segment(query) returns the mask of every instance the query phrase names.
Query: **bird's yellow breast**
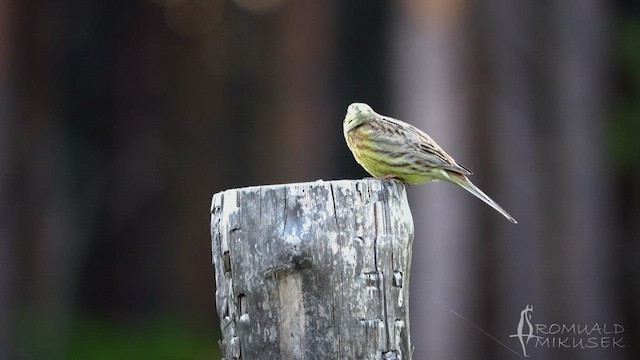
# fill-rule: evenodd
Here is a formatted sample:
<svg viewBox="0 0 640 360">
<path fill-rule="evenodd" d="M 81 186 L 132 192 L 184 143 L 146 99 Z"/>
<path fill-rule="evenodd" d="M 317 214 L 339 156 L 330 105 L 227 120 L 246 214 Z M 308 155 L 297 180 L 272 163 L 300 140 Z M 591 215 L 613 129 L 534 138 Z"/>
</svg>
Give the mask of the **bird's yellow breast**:
<svg viewBox="0 0 640 360">
<path fill-rule="evenodd" d="M 345 133 L 345 137 L 348 147 L 352 152 L 355 159 L 368 173 L 375 177 L 392 177 L 408 183 L 415 184 L 422 183 L 431 180 L 435 180 L 438 176 L 429 169 L 425 169 L 420 167 L 415 164 L 415 155 L 410 148 L 395 136 L 389 137 L 379 130 L 364 124 Z"/>
</svg>

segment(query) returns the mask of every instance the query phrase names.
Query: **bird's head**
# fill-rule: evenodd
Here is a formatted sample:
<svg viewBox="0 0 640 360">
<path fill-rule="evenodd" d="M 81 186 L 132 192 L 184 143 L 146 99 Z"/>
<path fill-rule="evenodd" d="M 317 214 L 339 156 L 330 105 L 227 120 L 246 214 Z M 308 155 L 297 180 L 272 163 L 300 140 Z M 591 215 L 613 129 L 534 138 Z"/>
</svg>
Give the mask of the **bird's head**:
<svg viewBox="0 0 640 360">
<path fill-rule="evenodd" d="M 347 108 L 347 112 L 343 123 L 344 131 L 345 133 L 355 128 L 369 120 L 374 118 L 376 114 L 370 106 L 364 103 L 353 103 Z"/>
</svg>

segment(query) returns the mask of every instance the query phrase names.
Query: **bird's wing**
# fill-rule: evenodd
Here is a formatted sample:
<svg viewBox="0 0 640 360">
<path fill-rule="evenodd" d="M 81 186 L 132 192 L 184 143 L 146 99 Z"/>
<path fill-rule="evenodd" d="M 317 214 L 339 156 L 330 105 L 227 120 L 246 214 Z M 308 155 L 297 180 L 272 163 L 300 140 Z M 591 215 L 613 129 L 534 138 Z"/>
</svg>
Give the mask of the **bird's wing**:
<svg viewBox="0 0 640 360">
<path fill-rule="evenodd" d="M 417 145 L 420 151 L 424 152 L 426 154 L 431 158 L 435 158 L 436 162 L 436 166 L 441 168 L 459 173 L 465 175 L 471 175 L 472 171 L 466 167 L 462 165 L 457 163 L 454 159 L 445 152 L 432 140 L 429 138 L 430 142 L 420 141 Z"/>
<path fill-rule="evenodd" d="M 448 170 L 465 175 L 470 175 L 472 174 L 471 170 L 464 166 L 459 164 L 449 155 L 428 135 L 411 124 L 405 123 L 399 120 L 386 117 L 385 120 L 392 122 L 402 127 L 406 139 L 409 146 L 413 146 L 419 153 L 423 155 L 423 160 L 426 161 L 429 166 L 431 166 Z"/>
</svg>

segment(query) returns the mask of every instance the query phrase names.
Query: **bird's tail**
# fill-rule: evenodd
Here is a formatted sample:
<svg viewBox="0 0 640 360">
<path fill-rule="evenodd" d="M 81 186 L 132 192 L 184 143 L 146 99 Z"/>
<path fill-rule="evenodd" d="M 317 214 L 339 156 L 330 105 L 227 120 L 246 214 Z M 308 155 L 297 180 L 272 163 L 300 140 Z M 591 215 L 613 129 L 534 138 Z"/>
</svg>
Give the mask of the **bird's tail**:
<svg viewBox="0 0 640 360">
<path fill-rule="evenodd" d="M 487 195 L 477 187 L 464 175 L 452 172 L 448 172 L 447 177 L 453 183 L 462 187 L 493 208 L 499 212 L 504 216 L 510 221 L 515 224 L 517 224 L 516 220 L 500 206 Z"/>
</svg>

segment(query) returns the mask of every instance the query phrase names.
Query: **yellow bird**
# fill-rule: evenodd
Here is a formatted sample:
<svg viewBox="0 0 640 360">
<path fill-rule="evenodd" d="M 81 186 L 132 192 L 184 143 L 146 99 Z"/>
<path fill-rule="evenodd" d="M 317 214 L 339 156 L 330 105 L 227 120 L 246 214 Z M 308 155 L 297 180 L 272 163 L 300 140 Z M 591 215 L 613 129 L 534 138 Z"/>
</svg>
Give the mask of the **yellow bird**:
<svg viewBox="0 0 640 360">
<path fill-rule="evenodd" d="M 472 173 L 469 169 L 459 164 L 449 155 L 427 134 L 415 127 L 402 121 L 378 114 L 369 105 L 362 103 L 353 103 L 348 107 L 343 126 L 345 140 L 355 159 L 367 172 L 379 179 L 394 179 L 411 184 L 418 184 L 430 181 L 447 181 L 462 187 L 499 212 L 514 224 L 518 222 L 466 177 Z"/>
</svg>

